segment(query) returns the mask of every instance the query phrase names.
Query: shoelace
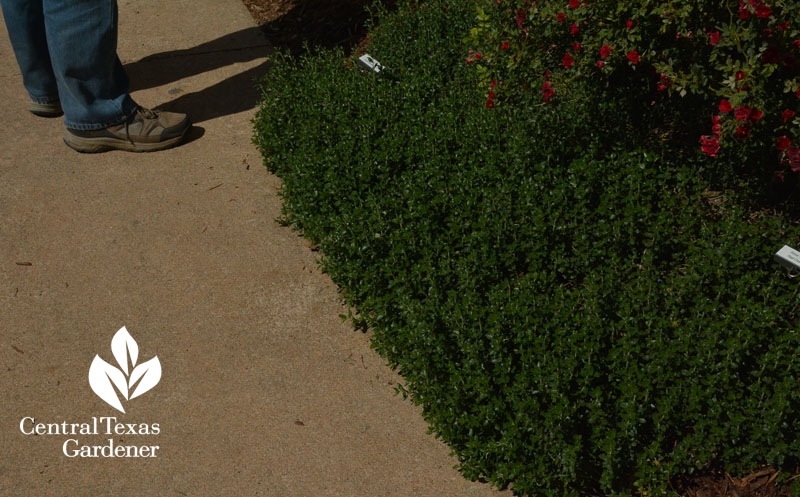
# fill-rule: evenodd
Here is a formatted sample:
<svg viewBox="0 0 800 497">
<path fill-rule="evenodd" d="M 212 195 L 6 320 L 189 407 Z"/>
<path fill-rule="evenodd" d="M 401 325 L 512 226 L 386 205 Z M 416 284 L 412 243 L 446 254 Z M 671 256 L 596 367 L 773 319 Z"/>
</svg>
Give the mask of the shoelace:
<svg viewBox="0 0 800 497">
<path fill-rule="evenodd" d="M 158 118 L 158 113 L 155 111 L 141 107 L 139 107 L 136 112 L 141 114 L 146 118 L 150 119 L 154 119 Z"/>
<path fill-rule="evenodd" d="M 125 123 L 125 127 L 126 137 L 129 142 L 133 145 L 135 145 L 134 141 L 130 137 L 129 128 L 129 124 L 136 119 L 137 115 L 141 114 L 141 115 L 147 119 L 158 119 L 158 113 L 150 109 L 139 106 L 129 119 Z"/>
</svg>

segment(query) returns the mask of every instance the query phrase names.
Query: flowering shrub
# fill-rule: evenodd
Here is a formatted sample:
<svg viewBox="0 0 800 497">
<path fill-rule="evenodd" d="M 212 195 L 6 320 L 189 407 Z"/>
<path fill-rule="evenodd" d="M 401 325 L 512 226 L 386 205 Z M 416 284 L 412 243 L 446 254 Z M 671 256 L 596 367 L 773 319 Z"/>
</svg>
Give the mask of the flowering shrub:
<svg viewBox="0 0 800 497">
<path fill-rule="evenodd" d="M 544 105 L 556 102 L 559 96 L 568 95 L 576 79 L 588 80 L 597 87 L 597 98 L 623 94 L 676 109 L 684 121 L 701 119 L 707 132 L 695 137 L 704 153 L 712 157 L 724 152 L 744 161 L 763 161 L 766 151 L 781 173 L 788 169 L 800 173 L 800 117 L 796 116 L 800 105 L 800 78 L 797 71 L 800 54 L 800 1 L 727 0 L 722 2 L 645 0 L 641 2 L 576 0 L 542 1 L 516 0 L 477 0 L 477 23 L 467 40 L 474 50 L 480 50 L 481 56 L 466 60 L 476 66 L 483 82 L 499 86 L 487 97 L 487 108 L 499 101 L 512 105 L 520 98 L 538 98 Z M 627 84 L 621 89 L 620 78 Z"/>
</svg>

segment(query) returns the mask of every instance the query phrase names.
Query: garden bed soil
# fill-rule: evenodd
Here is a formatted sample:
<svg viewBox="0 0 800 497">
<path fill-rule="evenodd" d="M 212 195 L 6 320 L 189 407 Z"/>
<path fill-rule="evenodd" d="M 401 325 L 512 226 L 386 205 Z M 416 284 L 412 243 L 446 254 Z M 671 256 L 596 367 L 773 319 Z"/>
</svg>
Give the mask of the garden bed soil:
<svg viewBox="0 0 800 497">
<path fill-rule="evenodd" d="M 367 32 L 366 26 L 369 15 L 367 9 L 374 1 L 372 0 L 244 0 L 243 2 L 264 32 L 272 46 L 288 50 L 295 55 L 303 53 L 305 44 L 312 49 L 341 47 L 347 55 L 365 40 Z M 395 6 L 396 0 L 385 0 L 383 4 L 390 7 Z"/>
<path fill-rule="evenodd" d="M 679 493 L 688 497 L 789 497 L 791 493 L 787 486 L 780 487 L 776 483 L 781 473 L 771 468 L 766 468 L 742 478 L 737 478 L 725 473 L 718 473 L 706 474 L 685 478 L 676 479 L 675 486 Z"/>
</svg>

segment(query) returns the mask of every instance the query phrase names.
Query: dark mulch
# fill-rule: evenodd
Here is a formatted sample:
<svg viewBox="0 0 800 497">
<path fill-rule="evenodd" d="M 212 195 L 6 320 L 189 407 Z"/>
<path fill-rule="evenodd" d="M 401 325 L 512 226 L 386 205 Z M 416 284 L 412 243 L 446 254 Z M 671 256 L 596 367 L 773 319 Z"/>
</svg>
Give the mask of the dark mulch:
<svg viewBox="0 0 800 497">
<path fill-rule="evenodd" d="M 675 482 L 675 488 L 682 495 L 689 497 L 789 497 L 791 493 L 787 485 L 780 486 L 776 484 L 781 473 L 771 468 L 766 468 L 741 478 L 733 477 L 726 473 L 715 473 L 679 478 Z"/>
<path fill-rule="evenodd" d="M 370 16 L 366 8 L 373 4 L 373 0 L 242 0 L 261 27 L 270 43 L 277 48 L 288 49 L 292 54 L 297 55 L 304 52 L 304 46 L 326 48 L 341 47 L 347 55 L 366 38 L 366 22 Z M 396 0 L 384 0 L 383 4 L 391 8 L 396 4 Z"/>
</svg>

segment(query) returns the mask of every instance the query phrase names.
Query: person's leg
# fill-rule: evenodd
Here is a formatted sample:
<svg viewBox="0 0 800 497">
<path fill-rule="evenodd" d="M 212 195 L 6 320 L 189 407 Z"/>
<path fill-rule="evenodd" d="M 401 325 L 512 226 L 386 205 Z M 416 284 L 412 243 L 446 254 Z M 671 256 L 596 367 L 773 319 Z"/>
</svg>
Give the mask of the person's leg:
<svg viewBox="0 0 800 497">
<path fill-rule="evenodd" d="M 44 25 L 47 43 L 67 128 L 79 130 L 98 130 L 124 122 L 135 113 L 137 106 L 128 93 L 128 78 L 116 54 L 118 13 L 116 0 L 43 0 Z"/>
<path fill-rule="evenodd" d="M 183 140 L 192 125 L 185 114 L 155 111 L 140 108 L 128 94 L 128 78 L 116 54 L 118 13 L 116 0 L 0 0 L 10 36 L 24 76 L 25 85 L 33 101 L 56 102 L 60 99 L 65 113 L 65 143 L 79 152 L 98 152 L 107 150 L 154 151 L 171 147 Z M 31 108 L 37 114 L 41 109 Z"/>
<path fill-rule="evenodd" d="M 23 77 L 23 84 L 26 89 L 33 104 L 40 104 L 40 106 L 33 106 L 30 110 L 41 107 L 42 111 L 47 108 L 48 104 L 55 104 L 59 99 L 57 84 L 53 71 L 45 34 L 45 26 L 42 0 L 2 0 L 1 5 L 10 40 Z M 52 105 L 54 110 L 58 105 Z"/>
</svg>

